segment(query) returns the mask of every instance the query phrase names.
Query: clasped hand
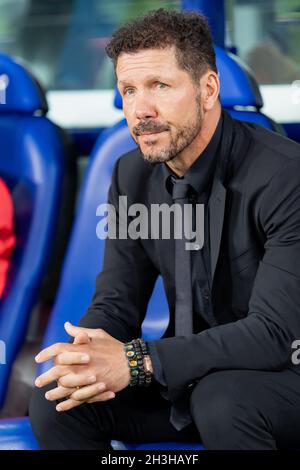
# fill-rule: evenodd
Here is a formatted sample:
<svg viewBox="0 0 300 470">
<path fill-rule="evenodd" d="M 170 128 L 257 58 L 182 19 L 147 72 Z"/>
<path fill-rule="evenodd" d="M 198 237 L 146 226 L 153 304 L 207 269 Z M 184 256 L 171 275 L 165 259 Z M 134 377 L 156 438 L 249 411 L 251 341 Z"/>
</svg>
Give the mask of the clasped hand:
<svg viewBox="0 0 300 470">
<path fill-rule="evenodd" d="M 114 398 L 116 393 L 128 386 L 130 381 L 130 374 L 126 357 L 124 353 L 124 344 L 117 340 L 101 329 L 91 329 L 73 326 L 70 322 L 65 322 L 65 328 L 68 334 L 74 338 L 73 343 L 56 343 L 41 351 L 35 359 L 38 364 L 54 358 L 54 367 L 36 379 L 35 386 L 42 387 L 56 381 L 58 386 L 47 392 L 44 396 L 49 400 L 65 399 L 56 406 L 56 411 L 67 411 L 83 403 L 92 403 L 98 401 L 104 401 Z"/>
</svg>

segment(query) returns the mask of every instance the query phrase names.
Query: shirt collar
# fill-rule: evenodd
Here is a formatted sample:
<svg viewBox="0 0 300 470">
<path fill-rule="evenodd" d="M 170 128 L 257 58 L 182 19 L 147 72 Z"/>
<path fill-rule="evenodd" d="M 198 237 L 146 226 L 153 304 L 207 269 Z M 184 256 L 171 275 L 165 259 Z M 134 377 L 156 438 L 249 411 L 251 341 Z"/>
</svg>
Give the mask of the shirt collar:
<svg viewBox="0 0 300 470">
<path fill-rule="evenodd" d="M 223 123 L 223 112 L 222 112 L 218 122 L 217 126 L 213 135 L 207 146 L 191 166 L 184 176 L 185 178 L 197 193 L 199 193 L 207 190 L 210 182 L 211 182 L 217 159 L 219 144 L 221 140 Z M 165 184 L 169 193 L 172 194 L 172 178 L 179 178 L 164 162 L 162 166 Z"/>
</svg>

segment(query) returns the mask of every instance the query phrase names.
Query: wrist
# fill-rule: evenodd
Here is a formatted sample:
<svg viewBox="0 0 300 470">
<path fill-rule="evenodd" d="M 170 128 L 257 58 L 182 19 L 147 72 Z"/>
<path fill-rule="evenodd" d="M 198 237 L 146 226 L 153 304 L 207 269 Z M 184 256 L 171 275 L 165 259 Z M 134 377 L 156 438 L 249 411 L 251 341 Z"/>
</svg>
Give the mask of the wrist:
<svg viewBox="0 0 300 470">
<path fill-rule="evenodd" d="M 130 374 L 130 386 L 143 386 L 147 387 L 151 384 L 153 376 L 153 370 L 152 363 L 151 359 L 149 355 L 147 344 L 144 340 L 139 338 L 140 339 L 135 339 L 128 343 L 124 343 L 124 348 L 128 363 Z"/>
</svg>

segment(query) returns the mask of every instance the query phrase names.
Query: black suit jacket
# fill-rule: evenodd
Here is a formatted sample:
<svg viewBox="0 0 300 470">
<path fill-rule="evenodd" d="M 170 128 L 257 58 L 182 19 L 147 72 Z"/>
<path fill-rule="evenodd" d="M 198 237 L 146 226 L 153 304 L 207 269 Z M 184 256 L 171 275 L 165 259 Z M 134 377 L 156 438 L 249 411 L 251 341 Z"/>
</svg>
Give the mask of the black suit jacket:
<svg viewBox="0 0 300 470">
<path fill-rule="evenodd" d="M 170 310 L 170 323 L 164 337 L 154 342 L 163 368 L 170 400 L 175 404 L 185 397 L 190 385 L 195 383 L 205 375 L 214 371 L 228 369 L 250 369 L 274 371 L 290 367 L 299 373 L 299 368 L 291 363 L 292 341 L 300 337 L 300 146 L 292 141 L 256 125 L 235 121 L 225 112 L 222 141 L 223 149 L 220 153 L 209 201 L 211 269 L 213 281 L 211 295 L 213 305 L 214 319 L 206 319 L 211 327 L 187 337 L 174 337 L 174 242 L 170 240 L 106 240 L 104 267 L 98 278 L 92 304 L 80 322 L 81 326 L 103 329 L 122 341 L 127 341 L 139 336 L 150 296 L 158 274 L 162 275 Z M 144 161 L 137 149 L 121 157 L 115 165 L 108 200 L 117 206 L 119 195 L 127 195 L 129 204 L 173 203 L 164 186 L 160 164 L 154 166 Z"/>
</svg>

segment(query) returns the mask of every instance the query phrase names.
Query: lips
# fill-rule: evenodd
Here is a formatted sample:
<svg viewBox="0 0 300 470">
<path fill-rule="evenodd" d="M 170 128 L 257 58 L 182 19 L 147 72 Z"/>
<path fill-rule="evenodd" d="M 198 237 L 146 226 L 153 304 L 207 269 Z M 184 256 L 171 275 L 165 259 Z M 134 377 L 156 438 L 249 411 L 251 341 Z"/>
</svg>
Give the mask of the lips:
<svg viewBox="0 0 300 470">
<path fill-rule="evenodd" d="M 153 131 L 155 132 L 146 132 L 138 134 L 141 136 L 148 135 L 153 135 L 158 134 L 166 131 L 155 131 L 157 132 Z"/>
<path fill-rule="evenodd" d="M 139 134 L 142 136 L 154 135 L 159 133 L 161 132 L 148 132 L 150 133 L 145 133 Z"/>
</svg>

